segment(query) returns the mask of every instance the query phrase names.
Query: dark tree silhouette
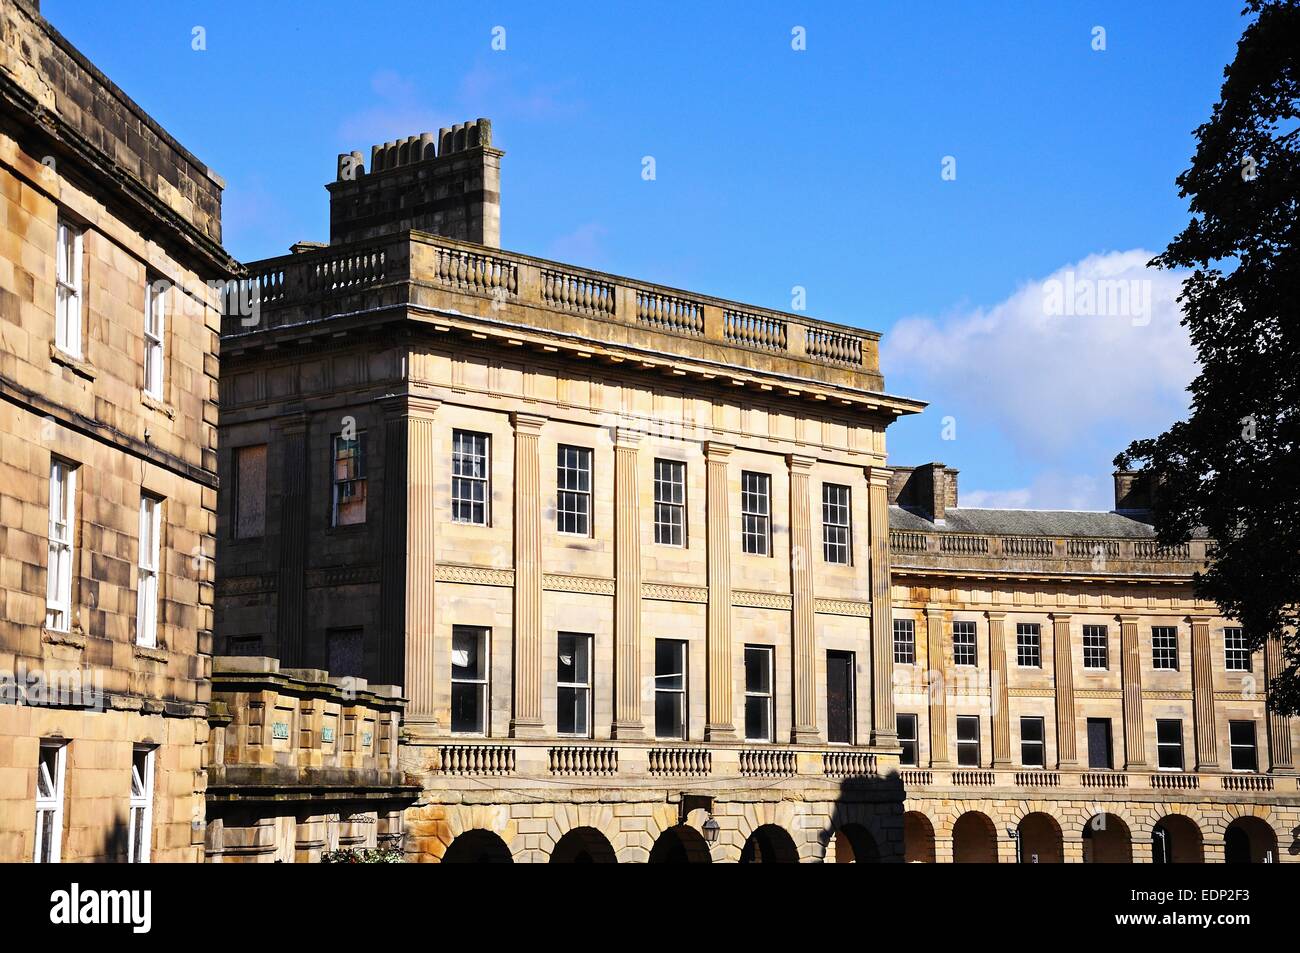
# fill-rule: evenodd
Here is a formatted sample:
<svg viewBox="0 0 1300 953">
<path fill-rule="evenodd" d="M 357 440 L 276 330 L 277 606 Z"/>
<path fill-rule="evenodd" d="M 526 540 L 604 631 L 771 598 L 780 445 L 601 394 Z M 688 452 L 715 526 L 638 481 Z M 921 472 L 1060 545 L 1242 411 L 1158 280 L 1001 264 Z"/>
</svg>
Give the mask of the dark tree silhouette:
<svg viewBox="0 0 1300 953">
<path fill-rule="evenodd" d="M 1161 267 L 1194 269 L 1182 288 L 1183 320 L 1199 358 L 1200 373 L 1191 386 L 1191 415 L 1156 438 L 1136 441 L 1115 460 L 1120 467 L 1138 466 L 1159 478 L 1154 520 L 1162 544 L 1181 543 L 1202 528 L 1218 543 L 1216 557 L 1196 579 L 1197 591 L 1241 623 L 1254 649 L 1274 635 L 1282 639 L 1283 667 L 1271 683 L 1271 705 L 1281 713 L 1300 713 L 1300 643 L 1295 632 L 1300 605 L 1300 263 L 1297 246 L 1297 191 L 1300 184 L 1300 0 L 1250 0 L 1242 14 L 1250 18 L 1210 119 L 1196 130 L 1198 146 L 1190 167 L 1177 178 L 1181 196 L 1190 198 L 1191 222 L 1152 263 Z"/>
</svg>

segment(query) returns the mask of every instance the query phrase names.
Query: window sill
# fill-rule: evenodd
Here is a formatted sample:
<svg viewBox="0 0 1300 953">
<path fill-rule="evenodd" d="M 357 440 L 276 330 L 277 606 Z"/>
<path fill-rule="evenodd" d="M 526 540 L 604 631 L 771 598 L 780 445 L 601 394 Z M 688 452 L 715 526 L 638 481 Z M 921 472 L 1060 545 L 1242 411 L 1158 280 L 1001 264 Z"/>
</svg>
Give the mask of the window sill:
<svg viewBox="0 0 1300 953">
<path fill-rule="evenodd" d="M 50 358 L 52 362 L 68 368 L 78 375 L 89 381 L 95 381 L 97 374 L 92 365 L 83 357 L 78 357 L 65 352 L 52 342 L 49 346 Z"/>
<path fill-rule="evenodd" d="M 142 645 L 134 645 L 134 654 L 136 658 L 155 662 L 164 663 L 168 661 L 169 654 L 166 650 L 159 647 L 146 646 Z"/>
<path fill-rule="evenodd" d="M 141 403 L 146 407 L 154 411 L 161 413 L 173 421 L 176 415 L 174 408 L 161 399 L 142 391 L 141 396 Z"/>
<path fill-rule="evenodd" d="M 339 525 L 331 525 L 326 529 L 327 535 L 340 535 L 344 536 L 362 534 L 368 530 L 368 523 L 364 522 Z M 260 539 L 265 537 L 250 537 L 250 539 Z"/>
<path fill-rule="evenodd" d="M 67 646 L 79 649 L 84 649 L 86 644 L 86 637 L 79 627 L 75 627 L 68 631 L 54 630 L 42 627 L 42 642 L 46 644 Z"/>
</svg>

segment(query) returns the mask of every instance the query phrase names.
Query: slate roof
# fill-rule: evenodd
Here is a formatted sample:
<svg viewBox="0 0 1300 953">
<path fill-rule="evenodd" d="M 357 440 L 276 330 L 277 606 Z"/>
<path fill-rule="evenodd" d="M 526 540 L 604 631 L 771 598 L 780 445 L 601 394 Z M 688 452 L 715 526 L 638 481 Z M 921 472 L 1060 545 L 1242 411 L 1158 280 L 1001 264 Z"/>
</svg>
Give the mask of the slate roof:
<svg viewBox="0 0 1300 953">
<path fill-rule="evenodd" d="M 897 505 L 890 505 L 889 528 L 900 531 L 992 535 L 1061 537 L 1154 538 L 1155 534 L 1151 525 L 1137 517 L 1114 512 L 1090 511 L 995 509 L 964 507 L 947 509 L 945 520 L 941 525 Z"/>
</svg>

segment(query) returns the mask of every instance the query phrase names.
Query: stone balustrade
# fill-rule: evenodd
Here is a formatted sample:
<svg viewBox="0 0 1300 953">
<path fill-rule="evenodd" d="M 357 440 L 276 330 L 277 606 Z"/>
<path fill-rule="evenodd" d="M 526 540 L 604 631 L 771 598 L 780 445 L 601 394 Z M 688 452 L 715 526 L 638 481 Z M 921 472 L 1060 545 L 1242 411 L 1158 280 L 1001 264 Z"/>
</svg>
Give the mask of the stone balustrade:
<svg viewBox="0 0 1300 953">
<path fill-rule="evenodd" d="M 1201 539 L 1170 548 L 1160 547 L 1155 539 L 1134 539 L 982 535 L 893 529 L 890 534 L 890 546 L 894 565 L 919 568 L 941 560 L 948 565 L 955 558 L 971 557 L 984 563 L 997 562 L 1014 565 L 1020 561 L 1033 562 L 1036 568 L 1084 573 L 1126 573 L 1148 571 L 1183 574 L 1201 566 L 1210 556 L 1211 541 Z"/>
<path fill-rule="evenodd" d="M 898 774 L 906 789 L 954 788 L 992 786 L 1001 789 L 1067 789 L 1161 791 L 1219 791 L 1267 793 L 1300 789 L 1300 781 L 1291 776 L 1278 776 L 1240 772 L 1227 773 L 1167 771 L 1155 772 L 1036 770 L 950 770 L 902 768 Z"/>
</svg>

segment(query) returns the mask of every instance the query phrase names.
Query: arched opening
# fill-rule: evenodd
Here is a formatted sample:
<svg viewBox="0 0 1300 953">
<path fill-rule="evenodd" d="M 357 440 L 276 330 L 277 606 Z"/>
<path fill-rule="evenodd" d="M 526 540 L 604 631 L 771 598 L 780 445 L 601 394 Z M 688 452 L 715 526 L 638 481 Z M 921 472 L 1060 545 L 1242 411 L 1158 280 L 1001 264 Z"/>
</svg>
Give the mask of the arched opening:
<svg viewBox="0 0 1300 953">
<path fill-rule="evenodd" d="M 616 857 L 611 844 L 601 832 L 592 827 L 579 827 L 569 831 L 557 842 L 550 856 L 550 863 L 617 863 Z"/>
<path fill-rule="evenodd" d="M 1152 829 L 1152 863 L 1204 863 L 1203 838 L 1200 829 L 1191 819 L 1181 815 L 1167 815 Z"/>
<path fill-rule="evenodd" d="M 1251 816 L 1237 818 L 1227 828 L 1224 835 L 1225 863 L 1260 863 L 1277 862 L 1277 839 L 1273 828 L 1263 819 Z"/>
<path fill-rule="evenodd" d="M 982 813 L 973 811 L 962 815 L 953 826 L 953 862 L 958 863 L 997 863 L 997 841 L 996 830 L 991 820 Z"/>
<path fill-rule="evenodd" d="M 650 853 L 649 863 L 711 863 L 711 858 L 707 844 L 700 833 L 692 827 L 685 825 L 678 825 L 664 831 L 656 841 Z"/>
<path fill-rule="evenodd" d="M 783 829 L 774 825 L 762 825 L 755 830 L 747 840 L 741 854 L 740 863 L 798 863 L 797 849 L 790 835 Z"/>
<path fill-rule="evenodd" d="M 935 836 L 933 826 L 928 817 L 920 812 L 912 811 L 904 814 L 904 841 L 905 863 L 935 863 Z"/>
<path fill-rule="evenodd" d="M 845 824 L 834 833 L 835 863 L 880 863 L 880 853 L 875 839 L 867 828 L 858 824 Z"/>
<path fill-rule="evenodd" d="M 1018 826 L 1020 863 L 1063 863 L 1062 833 L 1059 825 L 1053 817 L 1043 812 L 1033 812 L 1023 817 Z"/>
<path fill-rule="evenodd" d="M 461 834 L 452 841 L 443 855 L 441 863 L 513 863 L 509 849 L 499 836 L 489 830 L 475 829 Z"/>
<path fill-rule="evenodd" d="M 1109 813 L 1096 814 L 1085 823 L 1082 834 L 1083 840 L 1083 859 L 1085 863 L 1132 863 L 1132 849 L 1131 834 L 1127 825 L 1120 817 Z"/>
</svg>

